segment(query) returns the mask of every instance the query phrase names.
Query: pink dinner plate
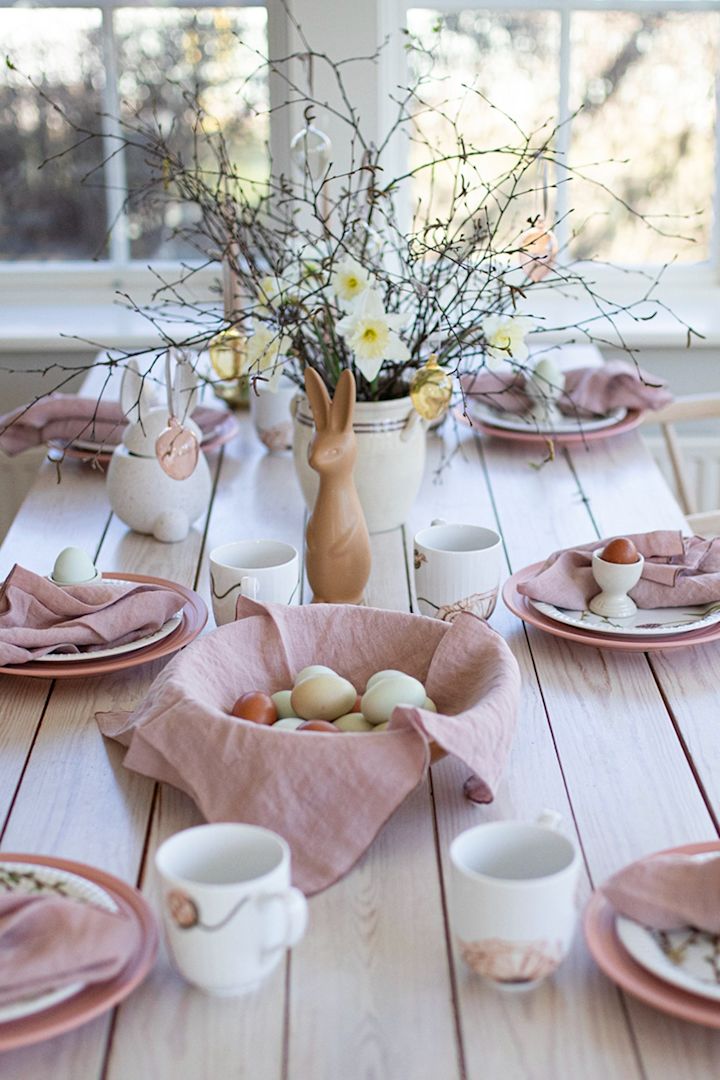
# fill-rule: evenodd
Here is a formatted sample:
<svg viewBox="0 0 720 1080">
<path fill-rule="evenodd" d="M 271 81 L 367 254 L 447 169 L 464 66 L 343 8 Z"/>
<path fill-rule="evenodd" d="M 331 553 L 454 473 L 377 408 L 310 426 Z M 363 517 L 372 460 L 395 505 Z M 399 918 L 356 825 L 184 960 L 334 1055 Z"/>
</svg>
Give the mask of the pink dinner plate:
<svg viewBox="0 0 720 1080">
<path fill-rule="evenodd" d="M 540 561 L 519 570 L 506 580 L 501 594 L 507 608 L 525 622 L 555 636 L 581 644 L 606 649 L 647 652 L 674 649 L 705 644 L 720 639 L 720 622 L 694 632 L 676 633 L 661 637 L 644 638 L 602 634 L 589 630 L 582 630 L 556 621 L 542 614 L 518 590 L 517 586 L 537 572 L 544 563 Z"/>
<path fill-rule="evenodd" d="M 72 997 L 46 1010 L 18 1019 L 0 1023 L 0 1052 L 39 1042 L 66 1032 L 83 1024 L 105 1012 L 129 995 L 147 975 L 155 961 L 158 945 L 157 925 L 152 909 L 138 890 L 120 879 L 88 865 L 58 858 L 28 854 L 8 854 L 1 852 L 1 861 L 31 863 L 56 868 L 81 876 L 105 889 L 124 913 L 139 924 L 141 937 L 138 949 L 118 975 L 107 982 L 90 985 Z"/>
<path fill-rule="evenodd" d="M 487 436 L 521 443 L 546 443 L 550 441 L 559 446 L 568 446 L 593 442 L 613 437 L 627 432 L 639 426 L 645 414 L 640 410 L 629 410 L 624 418 L 611 426 L 594 430 L 580 430 L 555 434 L 532 431 L 514 431 L 497 427 L 473 417 L 472 426 Z"/>
<path fill-rule="evenodd" d="M 176 582 L 152 576 L 114 572 L 104 572 L 103 577 L 135 583 L 153 584 L 174 590 L 179 594 L 179 607 L 182 603 L 182 621 L 177 629 L 166 637 L 146 647 L 93 661 L 88 659 L 60 663 L 55 662 L 31 661 L 24 664 L 0 667 L 0 675 L 49 678 L 53 679 L 102 675 L 141 665 L 175 653 L 199 635 L 208 620 L 207 606 L 198 594 Z"/>
<path fill-rule="evenodd" d="M 658 978 L 636 963 L 622 945 L 615 931 L 615 910 L 600 892 L 596 890 L 587 904 L 583 919 L 584 933 L 591 954 L 604 974 L 625 991 L 665 1013 L 696 1023 L 720 1029 L 720 1004 L 685 991 Z M 657 854 L 698 854 L 707 852 L 720 851 L 720 840 L 680 846 Z"/>
<path fill-rule="evenodd" d="M 236 437 L 240 428 L 239 418 L 233 412 L 227 412 L 219 410 L 213 410 L 218 416 L 218 420 L 209 428 L 206 422 L 201 429 L 203 435 L 200 448 L 205 452 L 213 451 Z M 89 447 L 76 446 L 72 444 L 64 445 L 61 440 L 51 439 L 48 444 L 51 449 L 59 451 L 67 458 L 75 458 L 87 463 L 96 463 L 100 465 L 107 465 L 111 459 L 114 447 L 95 450 Z"/>
</svg>

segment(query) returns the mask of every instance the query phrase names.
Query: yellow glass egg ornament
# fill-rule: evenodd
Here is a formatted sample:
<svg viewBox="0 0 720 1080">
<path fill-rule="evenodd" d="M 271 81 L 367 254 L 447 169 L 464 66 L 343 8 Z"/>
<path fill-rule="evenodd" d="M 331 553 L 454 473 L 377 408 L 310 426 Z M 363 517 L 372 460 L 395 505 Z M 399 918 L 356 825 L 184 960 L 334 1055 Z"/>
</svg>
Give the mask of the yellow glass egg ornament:
<svg viewBox="0 0 720 1080">
<path fill-rule="evenodd" d="M 208 346 L 211 364 L 214 371 L 219 378 L 225 381 L 237 379 L 244 373 L 247 360 L 247 337 L 236 327 L 231 327 L 220 332 L 211 339 Z"/>
<path fill-rule="evenodd" d="M 414 407 L 422 418 L 429 421 L 438 420 L 446 411 L 451 401 L 453 386 L 452 377 L 438 364 L 437 355 L 431 355 L 425 365 L 417 371 L 410 384 L 410 396 Z"/>
</svg>

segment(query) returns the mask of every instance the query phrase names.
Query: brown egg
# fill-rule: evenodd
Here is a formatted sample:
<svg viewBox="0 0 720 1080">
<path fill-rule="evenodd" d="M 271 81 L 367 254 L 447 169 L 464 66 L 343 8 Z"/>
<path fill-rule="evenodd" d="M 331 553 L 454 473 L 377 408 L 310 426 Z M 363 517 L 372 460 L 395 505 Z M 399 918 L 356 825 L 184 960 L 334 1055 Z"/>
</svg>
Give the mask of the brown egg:
<svg viewBox="0 0 720 1080">
<path fill-rule="evenodd" d="M 350 713 L 361 713 L 361 695 L 357 694 L 353 707 L 350 711 Z"/>
<path fill-rule="evenodd" d="M 600 556 L 604 562 L 619 564 L 629 564 L 637 562 L 639 557 L 635 544 L 631 540 L 621 537 L 613 540 L 605 546 Z"/>
<path fill-rule="evenodd" d="M 338 729 L 330 722 L 323 720 L 316 719 L 306 721 L 295 730 L 300 731 L 310 731 L 338 733 Z"/>
<path fill-rule="evenodd" d="M 277 709 L 270 695 L 258 691 L 246 693 L 240 696 L 232 707 L 230 715 L 256 723 L 266 725 L 273 725 L 278 719 Z"/>
</svg>

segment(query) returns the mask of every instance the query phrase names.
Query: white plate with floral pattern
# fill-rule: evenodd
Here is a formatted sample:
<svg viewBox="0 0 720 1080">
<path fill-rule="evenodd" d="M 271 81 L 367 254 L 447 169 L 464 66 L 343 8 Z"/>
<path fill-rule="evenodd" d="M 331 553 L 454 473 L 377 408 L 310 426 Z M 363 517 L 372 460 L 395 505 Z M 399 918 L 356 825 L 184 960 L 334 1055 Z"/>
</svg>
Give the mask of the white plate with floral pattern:
<svg viewBox="0 0 720 1080">
<path fill-rule="evenodd" d="M 689 992 L 713 1000 L 720 1001 L 720 935 L 713 935 L 688 927 L 670 931 L 653 930 L 623 916 L 617 916 L 615 926 L 618 938 L 631 957 L 641 966 L 662 980 Z"/>
<path fill-rule="evenodd" d="M 628 637 L 661 637 L 693 632 L 720 622 L 720 603 L 672 608 L 638 609 L 634 616 L 624 619 L 612 619 L 594 614 L 588 610 L 581 611 L 560 608 L 549 603 L 528 599 L 530 604 L 538 611 L 552 620 L 590 631 Z"/>
<path fill-rule="evenodd" d="M 615 425 L 626 417 L 628 410 L 624 408 L 618 408 L 602 417 L 586 418 L 581 419 L 575 416 L 561 415 L 552 428 L 544 428 L 528 415 L 512 413 L 496 409 L 470 396 L 468 406 L 471 417 L 483 423 L 503 430 L 551 435 L 577 434 L 599 430 Z"/>
<path fill-rule="evenodd" d="M 118 906 L 109 894 L 98 885 L 84 878 L 69 872 L 38 864 L 11 862 L 3 862 L 0 856 L 0 894 L 20 892 L 26 894 L 57 894 L 69 897 L 82 903 L 91 903 L 110 912 L 117 912 Z M 0 1023 L 17 1020 L 52 1007 L 80 992 L 86 984 L 78 982 L 43 993 L 20 998 L 15 1001 L 0 1004 Z"/>
</svg>

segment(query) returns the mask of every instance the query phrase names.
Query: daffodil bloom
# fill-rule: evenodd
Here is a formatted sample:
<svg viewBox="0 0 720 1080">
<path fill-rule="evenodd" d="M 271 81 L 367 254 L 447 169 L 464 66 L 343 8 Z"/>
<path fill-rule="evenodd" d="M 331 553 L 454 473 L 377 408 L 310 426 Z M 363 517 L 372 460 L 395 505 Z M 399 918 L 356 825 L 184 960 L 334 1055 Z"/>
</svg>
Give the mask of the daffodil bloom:
<svg viewBox="0 0 720 1080">
<path fill-rule="evenodd" d="M 344 303 L 351 303 L 357 300 L 367 289 L 369 285 L 369 277 L 362 265 L 350 256 L 346 256 L 337 266 L 331 277 L 331 285 L 336 296 Z"/>
<path fill-rule="evenodd" d="M 485 339 L 488 364 L 491 368 L 501 366 L 502 361 L 524 361 L 528 355 L 528 349 L 525 338 L 532 325 L 532 320 L 523 316 L 495 315 L 486 318 L 482 325 L 483 332 Z"/>
<path fill-rule="evenodd" d="M 247 348 L 247 372 L 249 376 L 260 375 L 267 377 L 266 386 L 272 393 L 278 389 L 280 380 L 284 370 L 284 365 L 281 358 L 286 354 L 292 343 L 290 337 L 272 331 L 264 326 L 256 324 L 253 335 L 248 339 Z"/>
<path fill-rule="evenodd" d="M 275 276 L 268 275 L 262 278 L 259 283 L 257 295 L 259 303 L 257 310 L 259 314 L 270 315 L 283 304 L 289 302 L 292 298 L 289 292 L 289 284 Z"/>
<path fill-rule="evenodd" d="M 337 330 L 352 351 L 356 365 L 366 379 L 371 382 L 378 374 L 385 360 L 407 361 L 411 356 L 408 347 L 399 337 L 398 332 L 405 320 L 404 316 L 385 312 L 380 295 L 369 287 L 362 294 L 350 313 L 337 323 Z"/>
</svg>

